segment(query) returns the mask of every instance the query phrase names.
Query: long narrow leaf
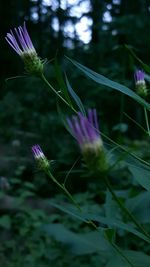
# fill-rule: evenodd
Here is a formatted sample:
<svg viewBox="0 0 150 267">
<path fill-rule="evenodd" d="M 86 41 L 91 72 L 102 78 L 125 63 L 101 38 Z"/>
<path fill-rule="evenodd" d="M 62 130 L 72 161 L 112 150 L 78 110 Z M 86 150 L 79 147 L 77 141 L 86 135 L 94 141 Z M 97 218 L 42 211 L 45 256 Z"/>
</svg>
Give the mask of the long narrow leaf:
<svg viewBox="0 0 150 267">
<path fill-rule="evenodd" d="M 88 68 L 74 60 L 71 59 L 67 57 L 68 60 L 79 69 L 87 76 L 91 79 L 98 83 L 114 89 L 126 95 L 127 95 L 139 103 L 143 106 L 150 110 L 150 104 L 145 101 L 144 99 L 139 96 L 133 91 L 127 87 L 123 85 L 113 81 L 100 74 L 97 73 Z"/>
<path fill-rule="evenodd" d="M 79 97 L 72 88 L 67 77 L 67 75 L 65 75 L 66 83 L 68 90 L 70 94 L 74 100 L 79 109 L 83 115 L 87 114 L 85 112 L 85 110 L 80 98 Z"/>
</svg>

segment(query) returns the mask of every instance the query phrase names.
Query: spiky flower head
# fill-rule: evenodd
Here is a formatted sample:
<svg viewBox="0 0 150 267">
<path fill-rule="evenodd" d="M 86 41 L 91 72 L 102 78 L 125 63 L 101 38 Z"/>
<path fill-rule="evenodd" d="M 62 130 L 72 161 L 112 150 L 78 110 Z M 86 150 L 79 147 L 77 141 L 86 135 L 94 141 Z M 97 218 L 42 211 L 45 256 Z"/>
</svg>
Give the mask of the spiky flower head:
<svg viewBox="0 0 150 267">
<path fill-rule="evenodd" d="M 43 63 L 40 58 L 39 58 L 35 49 L 32 42 L 27 30 L 25 22 L 24 21 L 24 25 L 17 28 L 14 28 L 14 31 L 10 30 L 10 33 L 7 33 L 6 37 L 5 38 L 6 40 L 9 44 L 22 59 L 25 65 L 25 69 L 27 72 L 27 73 L 35 75 L 41 75 L 43 72 Z"/>
<path fill-rule="evenodd" d="M 36 161 L 37 161 L 39 169 L 46 170 L 48 170 L 50 166 L 48 159 L 46 158 L 40 146 L 38 144 L 33 146 L 32 147 L 32 152 Z"/>
<path fill-rule="evenodd" d="M 145 80 L 144 77 L 144 72 L 141 70 L 136 70 L 134 74 L 135 82 L 137 93 L 138 94 L 143 97 L 146 97 L 148 93 L 146 86 Z"/>
<path fill-rule="evenodd" d="M 99 131 L 97 116 L 96 109 L 90 109 L 89 108 L 87 117 L 86 117 L 81 113 L 79 112 L 77 116 L 72 116 L 72 118 L 71 119 L 67 118 L 68 125 L 72 134 L 75 138 L 77 141 L 79 145 L 85 161 L 90 168 L 91 169 L 99 168 L 101 171 L 105 169 L 106 169 L 106 161 L 103 143 Z"/>
</svg>

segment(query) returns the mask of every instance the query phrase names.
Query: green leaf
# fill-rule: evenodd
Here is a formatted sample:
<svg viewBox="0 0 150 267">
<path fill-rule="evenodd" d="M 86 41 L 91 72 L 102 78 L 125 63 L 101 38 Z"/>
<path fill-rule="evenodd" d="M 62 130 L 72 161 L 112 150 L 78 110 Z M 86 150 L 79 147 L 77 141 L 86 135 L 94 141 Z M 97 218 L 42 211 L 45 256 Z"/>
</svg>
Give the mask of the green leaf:
<svg viewBox="0 0 150 267">
<path fill-rule="evenodd" d="M 70 94 L 74 100 L 79 109 L 83 115 L 86 115 L 85 110 L 80 98 L 79 97 L 72 88 L 66 75 L 65 76 L 66 82 L 68 90 Z"/>
<path fill-rule="evenodd" d="M 150 204 L 150 192 L 146 191 L 144 191 L 136 196 L 131 198 L 126 201 L 126 205 L 131 212 L 132 212 L 139 222 L 147 224 L 148 223 L 150 223 L 150 214 L 149 210 Z"/>
<path fill-rule="evenodd" d="M 124 230 L 133 234 L 137 236 L 147 242 L 150 243 L 150 240 L 143 234 L 137 230 L 131 225 L 115 219 L 111 218 L 108 219 L 108 218 L 92 213 L 90 213 L 80 212 L 71 205 L 67 205 L 67 207 L 62 207 L 64 206 L 51 202 L 49 202 L 49 204 L 70 215 L 84 222 L 88 223 L 91 221 L 96 221 L 102 224 L 109 225 L 113 228 L 115 227 L 116 228 Z M 102 230 L 99 227 L 98 231 Z"/>
<path fill-rule="evenodd" d="M 88 233 L 82 234 L 78 234 L 71 231 L 67 229 L 61 224 L 47 224 L 49 225 L 44 224 L 41 228 L 43 230 L 47 232 L 47 234 L 51 236 L 56 240 L 66 245 L 71 252 L 77 255 L 82 255 L 91 253 L 98 252 L 103 256 L 112 253 L 112 249 L 109 245 L 108 243 L 100 233 L 98 235 L 96 231 L 95 231 Z"/>
<path fill-rule="evenodd" d="M 146 166 L 142 165 L 144 164 L 133 165 L 128 164 L 128 168 L 132 174 L 134 179 L 135 179 L 138 184 L 139 184 L 148 191 L 150 191 L 150 168 Z"/>
<path fill-rule="evenodd" d="M 100 74 L 97 73 L 81 64 L 76 61 L 71 59 L 67 57 L 67 59 L 79 69 L 87 76 L 91 79 L 98 83 L 114 89 L 126 95 L 127 95 L 136 101 L 149 110 L 150 110 L 150 104 L 144 100 L 144 99 L 139 96 L 133 91 L 127 87 L 123 85 L 113 81 Z"/>
<path fill-rule="evenodd" d="M 150 257 L 147 255 L 141 252 L 134 251 L 128 250 L 129 251 L 124 251 L 125 256 L 128 257 L 128 258 L 132 263 L 134 267 L 146 267 L 150 266 Z M 106 266 L 107 267 L 126 267 L 128 266 L 126 262 L 121 259 L 121 258 L 117 256 L 119 255 L 115 255 L 115 258 L 114 256 L 111 258 Z"/>
<path fill-rule="evenodd" d="M 122 259 L 122 258 L 117 255 L 113 255 L 113 256 L 106 265 L 106 267 L 120 267 L 118 266 L 123 267 L 129 267 L 129 264 Z"/>
<path fill-rule="evenodd" d="M 49 204 L 54 207 L 59 209 L 60 210 L 74 217 L 75 217 L 84 222 L 88 222 L 87 221 L 84 215 L 80 212 L 79 212 L 73 208 L 72 207 L 74 206 L 69 205 L 69 208 L 68 205 L 66 209 L 64 206 L 63 206 L 50 201 L 50 202 Z"/>
<path fill-rule="evenodd" d="M 106 217 L 108 220 L 108 221 L 113 218 L 116 218 L 116 216 L 118 213 L 118 208 L 115 201 L 113 200 L 112 195 L 108 189 L 106 192 L 105 210 L 106 216 Z M 111 228 L 111 226 L 112 225 L 108 224 L 108 227 Z"/>
<path fill-rule="evenodd" d="M 113 229 L 106 229 L 104 233 L 105 236 L 107 240 L 111 242 L 112 244 L 115 240 L 116 231 Z"/>
</svg>

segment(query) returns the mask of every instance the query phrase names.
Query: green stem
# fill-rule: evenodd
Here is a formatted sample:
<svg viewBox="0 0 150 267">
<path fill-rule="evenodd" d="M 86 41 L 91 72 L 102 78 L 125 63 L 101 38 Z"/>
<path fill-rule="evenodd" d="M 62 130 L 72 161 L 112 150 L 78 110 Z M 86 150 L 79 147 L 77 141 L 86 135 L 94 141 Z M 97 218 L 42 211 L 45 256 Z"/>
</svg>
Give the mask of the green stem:
<svg viewBox="0 0 150 267">
<path fill-rule="evenodd" d="M 104 177 L 104 181 L 106 185 L 111 193 L 114 199 L 117 203 L 119 207 L 123 210 L 134 223 L 137 227 L 144 235 L 150 239 L 150 236 L 142 226 L 142 225 L 139 224 L 134 216 L 130 212 L 122 203 L 118 198 L 114 192 L 111 186 L 111 185 L 106 177 Z"/>
<path fill-rule="evenodd" d="M 59 98 L 69 107 L 76 113 L 78 112 L 73 108 L 73 106 L 68 103 L 60 94 L 60 93 L 55 90 L 54 88 L 48 81 L 44 75 L 43 73 L 41 76 L 41 78 L 44 82 L 57 96 Z"/>
<path fill-rule="evenodd" d="M 47 173 L 48 175 L 52 180 L 60 189 L 64 191 L 64 192 L 71 201 L 78 209 L 80 212 L 81 210 L 81 209 L 79 205 L 75 200 L 70 193 L 66 188 L 65 185 L 59 183 L 55 178 L 49 170 Z"/>
<path fill-rule="evenodd" d="M 142 130 L 147 134 L 147 131 L 137 122 L 126 113 L 124 111 L 125 116 L 133 122 Z"/>
<path fill-rule="evenodd" d="M 146 119 L 147 132 L 150 137 L 150 129 L 148 117 L 147 112 L 147 110 L 144 106 L 145 121 Z"/>
</svg>

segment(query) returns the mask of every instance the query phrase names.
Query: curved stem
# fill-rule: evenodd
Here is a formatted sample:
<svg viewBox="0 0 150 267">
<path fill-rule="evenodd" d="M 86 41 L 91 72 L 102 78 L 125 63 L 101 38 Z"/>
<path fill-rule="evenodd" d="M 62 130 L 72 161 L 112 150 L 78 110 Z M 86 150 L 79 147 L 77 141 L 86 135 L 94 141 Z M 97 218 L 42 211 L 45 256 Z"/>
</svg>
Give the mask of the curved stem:
<svg viewBox="0 0 150 267">
<path fill-rule="evenodd" d="M 145 121 L 146 119 L 147 132 L 150 137 L 150 129 L 148 117 L 147 112 L 147 110 L 144 106 Z"/>
<path fill-rule="evenodd" d="M 80 212 L 81 210 L 81 209 L 79 205 L 76 201 L 72 196 L 69 191 L 68 191 L 64 185 L 60 184 L 52 174 L 49 170 L 47 173 L 48 175 L 52 180 L 60 189 L 64 191 L 64 192 L 71 201 L 78 209 Z"/>
<path fill-rule="evenodd" d="M 114 192 L 111 186 L 111 185 L 106 177 L 104 177 L 104 181 L 107 187 L 111 193 L 114 199 L 117 203 L 119 207 L 123 210 L 134 223 L 137 227 L 144 235 L 150 239 L 150 236 L 142 226 L 143 225 L 139 224 L 135 217 L 130 212 L 122 203 L 118 198 Z"/>
<path fill-rule="evenodd" d="M 43 73 L 41 76 L 41 78 L 44 82 L 57 96 L 59 98 L 69 107 L 76 113 L 78 112 L 73 108 L 73 106 L 68 103 L 54 88 L 48 81 L 44 75 Z"/>
</svg>

